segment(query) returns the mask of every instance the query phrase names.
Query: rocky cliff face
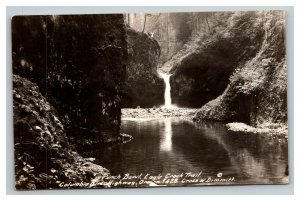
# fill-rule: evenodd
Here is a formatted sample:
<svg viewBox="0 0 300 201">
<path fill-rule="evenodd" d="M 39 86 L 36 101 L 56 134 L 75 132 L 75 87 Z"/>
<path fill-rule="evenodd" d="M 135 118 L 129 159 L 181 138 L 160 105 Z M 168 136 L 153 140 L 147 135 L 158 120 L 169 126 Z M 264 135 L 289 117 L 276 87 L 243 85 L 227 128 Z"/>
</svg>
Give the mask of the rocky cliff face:
<svg viewBox="0 0 300 201">
<path fill-rule="evenodd" d="M 13 101 L 14 123 L 15 172 L 15 185 L 17 189 L 38 189 L 57 188 L 64 183 L 67 184 L 88 183 L 92 186 L 92 180 L 97 181 L 104 176 L 109 174 L 108 170 L 98 165 L 92 163 L 93 159 L 82 158 L 69 143 L 62 122 L 59 120 L 57 111 L 49 103 L 46 98 L 42 96 L 37 85 L 19 76 L 13 75 Z M 66 185 L 66 188 L 71 187 Z"/>
<path fill-rule="evenodd" d="M 219 14 L 218 19 L 222 19 L 215 23 L 214 27 L 211 27 L 211 32 L 199 36 L 195 36 L 176 54 L 163 66 L 163 70 L 168 71 L 173 74 L 171 78 L 172 97 L 173 103 L 183 107 L 200 107 L 209 101 L 219 96 L 225 89 L 229 83 L 229 77 L 233 71 L 240 63 L 244 63 L 247 59 L 255 56 L 262 44 L 264 35 L 264 30 L 260 28 L 264 22 L 259 20 L 255 12 L 245 12 L 233 13 L 228 12 Z M 242 34 L 241 30 L 245 31 Z"/>
<path fill-rule="evenodd" d="M 283 125 L 287 125 L 287 69 L 285 49 L 285 13 L 280 11 L 268 11 L 256 13 L 253 19 L 253 24 L 247 29 L 241 29 L 245 32 L 241 35 L 249 35 L 250 29 L 254 35 L 257 33 L 263 33 L 262 41 L 252 41 L 248 45 L 244 45 L 242 50 L 252 48 L 252 43 L 259 42 L 259 49 L 252 55 L 245 57 L 245 62 L 241 63 L 235 67 L 235 71 L 231 74 L 228 85 L 223 93 L 215 99 L 204 105 L 197 113 L 195 117 L 196 121 L 205 120 L 211 120 L 231 122 L 237 121 L 246 123 L 256 127 L 262 127 L 275 128 Z M 229 29 L 228 35 L 233 31 Z M 242 14 L 235 14 L 238 17 Z M 233 38 L 235 43 L 239 43 Z"/>
<path fill-rule="evenodd" d="M 138 32 L 128 27 L 127 30 L 128 54 L 128 63 L 126 71 L 126 78 L 124 90 L 123 103 L 123 107 L 129 107 L 134 108 L 138 106 L 143 107 L 149 107 L 158 106 L 163 104 L 164 83 L 163 80 L 158 77 L 157 71 L 157 67 L 159 62 L 160 52 L 160 48 L 156 40 L 155 40 L 146 34 L 141 32 Z"/>
<path fill-rule="evenodd" d="M 111 140 L 111 138 L 118 138 L 119 134 L 121 111 L 121 91 L 125 80 L 127 56 L 127 50 L 126 33 L 124 24 L 123 15 L 112 14 L 114 15 L 87 15 L 45 16 L 18 16 L 13 18 L 12 23 L 13 55 L 13 73 L 20 75 L 30 80 L 38 85 L 42 94 L 56 109 L 70 140 L 81 147 L 82 144 L 89 144 L 93 143 L 99 145 Z"/>
</svg>

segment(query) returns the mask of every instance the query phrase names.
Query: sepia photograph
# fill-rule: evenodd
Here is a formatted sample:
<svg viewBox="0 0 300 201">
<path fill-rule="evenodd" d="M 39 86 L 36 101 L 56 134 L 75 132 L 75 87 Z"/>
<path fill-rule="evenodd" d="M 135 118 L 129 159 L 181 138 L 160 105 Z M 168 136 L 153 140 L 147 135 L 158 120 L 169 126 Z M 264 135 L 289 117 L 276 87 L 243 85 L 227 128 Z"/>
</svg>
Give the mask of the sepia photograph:
<svg viewBox="0 0 300 201">
<path fill-rule="evenodd" d="M 170 12 L 103 14 L 45 15 L 18 15 L 11 18 L 12 57 L 14 158 L 14 168 L 15 190 L 118 188 L 173 187 L 190 187 L 234 185 L 289 184 L 288 139 L 286 29 L 286 12 L 282 10 L 261 10 L 255 11 Z"/>
</svg>

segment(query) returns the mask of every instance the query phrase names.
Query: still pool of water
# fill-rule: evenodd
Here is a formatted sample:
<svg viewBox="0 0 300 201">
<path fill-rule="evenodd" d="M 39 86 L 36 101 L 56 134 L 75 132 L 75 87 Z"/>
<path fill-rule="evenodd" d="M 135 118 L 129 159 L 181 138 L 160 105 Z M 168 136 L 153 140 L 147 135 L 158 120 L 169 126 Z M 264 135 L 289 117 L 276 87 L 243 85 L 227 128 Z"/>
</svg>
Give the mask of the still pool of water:
<svg viewBox="0 0 300 201">
<path fill-rule="evenodd" d="M 201 172 L 203 178 L 210 176 L 216 177 L 222 175 L 221 178 L 234 177 L 235 181 L 226 183 L 241 184 L 249 184 L 286 183 L 288 179 L 288 155 L 287 150 L 288 144 L 286 139 L 280 139 L 275 136 L 244 133 L 229 132 L 224 124 L 216 123 L 194 123 L 188 120 L 170 119 L 155 119 L 153 120 L 122 120 L 121 132 L 129 134 L 133 136 L 133 140 L 128 143 L 114 146 L 107 149 L 94 151 L 93 156 L 97 158 L 95 162 L 108 169 L 112 175 L 124 174 L 128 173 L 138 175 L 138 174 L 165 175 L 169 173 L 175 174 L 188 173 L 197 173 Z M 173 185 L 182 185 L 177 183 Z"/>
</svg>

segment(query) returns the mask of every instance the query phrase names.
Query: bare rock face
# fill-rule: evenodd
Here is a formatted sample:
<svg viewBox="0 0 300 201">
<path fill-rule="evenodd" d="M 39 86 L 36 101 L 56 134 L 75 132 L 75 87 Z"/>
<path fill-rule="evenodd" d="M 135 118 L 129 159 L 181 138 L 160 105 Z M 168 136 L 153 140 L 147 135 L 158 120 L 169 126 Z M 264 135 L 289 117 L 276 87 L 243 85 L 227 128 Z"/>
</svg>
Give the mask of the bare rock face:
<svg viewBox="0 0 300 201">
<path fill-rule="evenodd" d="M 263 42 L 264 30 L 260 28 L 264 24 L 258 21 L 258 16 L 253 12 L 243 12 L 241 13 L 223 13 L 224 17 L 220 16 L 220 24 L 216 24 L 210 33 L 202 36 L 194 36 L 191 41 L 186 44 L 183 49 L 173 56 L 168 62 L 164 64 L 164 68 L 168 69 L 172 74 L 171 79 L 172 97 L 173 103 L 182 107 L 201 107 L 209 101 L 218 97 L 226 88 L 229 83 L 229 77 L 237 66 L 255 55 Z"/>
<path fill-rule="evenodd" d="M 164 83 L 162 79 L 158 77 L 157 68 L 159 63 L 160 53 L 160 49 L 159 45 L 155 39 L 144 33 L 136 31 L 128 27 L 127 27 L 128 57 L 128 63 L 126 71 L 126 77 L 124 90 L 124 94 L 122 102 L 122 106 L 125 107 L 136 108 L 137 106 L 144 107 L 150 107 L 162 105 L 164 101 L 163 97 L 164 89 Z"/>
<path fill-rule="evenodd" d="M 30 80 L 38 85 L 43 96 L 55 107 L 68 135 L 69 139 L 80 147 L 83 145 L 102 144 L 111 139 L 120 137 L 119 133 L 121 112 L 121 92 L 124 85 L 126 71 L 127 51 L 126 33 L 124 24 L 123 15 L 116 14 L 108 15 L 82 15 L 50 16 L 20 16 L 14 17 L 12 21 L 13 57 L 13 73 L 20 75 Z"/>
<path fill-rule="evenodd" d="M 82 158 L 69 143 L 62 123 L 59 119 L 57 113 L 53 107 L 39 91 L 39 87 L 26 79 L 16 75 L 13 75 L 13 101 L 14 123 L 14 138 L 15 160 L 15 185 L 16 189 L 43 189 L 63 187 L 68 188 L 72 187 L 77 188 L 76 183 L 88 183 L 92 186 L 92 180 L 98 180 L 109 174 L 108 170 L 98 165 L 92 163 L 93 159 Z"/>
<path fill-rule="evenodd" d="M 254 18 L 254 23 L 251 29 L 253 33 L 263 31 L 263 39 L 259 48 L 252 57 L 249 56 L 245 62 L 238 65 L 235 71 L 231 74 L 227 88 L 220 96 L 204 105 L 196 114 L 194 120 L 211 120 L 231 122 L 243 122 L 255 127 L 270 128 L 277 127 L 282 124 L 287 126 L 287 69 L 285 49 L 285 13 L 281 11 L 264 11 L 256 14 L 256 18 Z M 245 35 L 250 31 L 246 29 L 244 29 Z M 243 48 L 250 48 L 247 45 Z"/>
</svg>

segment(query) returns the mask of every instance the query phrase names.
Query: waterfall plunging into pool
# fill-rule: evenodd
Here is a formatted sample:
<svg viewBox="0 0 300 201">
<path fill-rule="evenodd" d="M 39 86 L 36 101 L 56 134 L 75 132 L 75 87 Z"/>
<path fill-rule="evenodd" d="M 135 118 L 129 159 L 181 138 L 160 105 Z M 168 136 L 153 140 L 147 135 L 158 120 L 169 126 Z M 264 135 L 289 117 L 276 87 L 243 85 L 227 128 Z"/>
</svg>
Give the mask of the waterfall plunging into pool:
<svg viewBox="0 0 300 201">
<path fill-rule="evenodd" d="M 176 108 L 174 107 L 176 106 L 172 105 L 171 96 L 171 91 L 170 80 L 171 74 L 161 73 L 163 72 L 158 72 L 159 76 L 163 79 L 165 84 L 164 99 L 164 107 L 167 108 Z"/>
</svg>

